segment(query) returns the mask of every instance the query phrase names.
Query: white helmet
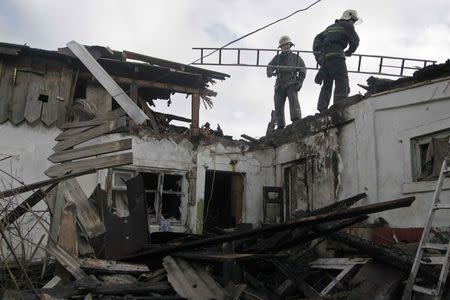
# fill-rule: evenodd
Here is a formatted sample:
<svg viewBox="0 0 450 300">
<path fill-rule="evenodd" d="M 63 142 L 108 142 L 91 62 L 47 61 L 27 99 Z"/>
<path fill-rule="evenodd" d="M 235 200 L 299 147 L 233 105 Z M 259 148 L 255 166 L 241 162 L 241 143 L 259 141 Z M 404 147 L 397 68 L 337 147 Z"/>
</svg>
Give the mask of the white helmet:
<svg viewBox="0 0 450 300">
<path fill-rule="evenodd" d="M 279 49 L 281 46 L 289 43 L 291 46 L 295 46 L 294 45 L 292 42 L 290 37 L 286 35 L 284 35 L 280 37 L 279 42 L 279 47 L 278 45 Z"/>
<path fill-rule="evenodd" d="M 354 20 L 356 25 L 362 23 L 362 19 L 361 18 L 360 19 L 356 10 L 349 9 L 349 10 L 344 11 L 341 18 L 343 20 Z"/>
</svg>

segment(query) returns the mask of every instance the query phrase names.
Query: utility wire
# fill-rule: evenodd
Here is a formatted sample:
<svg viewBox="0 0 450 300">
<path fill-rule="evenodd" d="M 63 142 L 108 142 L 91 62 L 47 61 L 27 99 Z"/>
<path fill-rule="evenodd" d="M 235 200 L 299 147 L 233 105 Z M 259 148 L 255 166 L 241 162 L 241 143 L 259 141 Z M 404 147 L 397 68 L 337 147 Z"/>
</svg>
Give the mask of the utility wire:
<svg viewBox="0 0 450 300">
<path fill-rule="evenodd" d="M 191 65 L 197 62 L 202 59 L 210 56 L 220 50 L 230 45 L 247 37 L 264 29 L 270 26 L 287 19 L 296 14 L 300 12 L 305 11 L 322 1 L 323 0 L 318 0 L 306 7 L 298 10 L 292 13 L 285 17 L 281 18 L 266 25 L 257 29 L 238 38 L 209 53 L 209 54 L 203 56 L 189 64 L 190 65 Z"/>
<path fill-rule="evenodd" d="M 287 16 L 279 19 L 259 28 L 238 38 L 234 40 L 229 42 L 221 47 L 207 54 L 202 56 L 198 59 L 186 65 L 188 66 L 193 64 L 204 58 L 208 57 L 220 50 L 228 46 L 249 36 L 260 31 L 277 23 L 287 19 L 296 14 L 307 10 L 312 7 L 318 3 L 322 1 L 323 0 L 318 0 L 306 7 L 293 12 Z M 157 82 L 162 79 L 172 74 L 172 72 L 168 72 L 168 73 L 162 75 L 151 81 L 152 82 Z"/>
</svg>

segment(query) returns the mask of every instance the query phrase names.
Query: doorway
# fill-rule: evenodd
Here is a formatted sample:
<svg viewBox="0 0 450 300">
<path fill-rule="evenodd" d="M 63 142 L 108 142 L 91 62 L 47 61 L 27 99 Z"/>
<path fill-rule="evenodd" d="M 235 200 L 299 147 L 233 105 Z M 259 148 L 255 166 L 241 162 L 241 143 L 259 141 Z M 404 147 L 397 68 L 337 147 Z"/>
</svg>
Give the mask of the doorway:
<svg viewBox="0 0 450 300">
<path fill-rule="evenodd" d="M 227 228 L 234 227 L 241 222 L 242 217 L 243 199 L 245 173 L 241 173 L 210 170 L 206 171 L 205 190 L 205 194 L 204 196 L 205 202 L 203 214 L 203 228 L 205 232 L 210 232 L 217 231 L 218 228 Z"/>
</svg>

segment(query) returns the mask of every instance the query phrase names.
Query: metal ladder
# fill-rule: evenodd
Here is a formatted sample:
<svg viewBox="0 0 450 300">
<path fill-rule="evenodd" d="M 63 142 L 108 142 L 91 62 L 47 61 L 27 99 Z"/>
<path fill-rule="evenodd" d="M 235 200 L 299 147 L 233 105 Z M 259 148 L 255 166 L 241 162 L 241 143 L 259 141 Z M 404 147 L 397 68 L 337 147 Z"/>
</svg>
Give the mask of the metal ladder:
<svg viewBox="0 0 450 300">
<path fill-rule="evenodd" d="M 349 73 L 357 73 L 401 77 L 412 76 L 413 72 L 420 68 L 436 64 L 435 60 L 399 57 L 361 54 L 352 54 L 352 57 L 347 57 L 347 68 Z M 196 61 L 191 64 L 196 65 L 223 66 L 255 67 L 267 67 L 267 64 L 274 55 L 280 53 L 281 49 L 245 48 L 224 48 L 202 47 L 196 47 L 192 49 L 200 52 L 200 56 Z M 314 51 L 298 50 L 293 49 L 292 52 L 303 58 L 306 65 L 306 69 L 318 70 L 319 68 L 314 57 Z M 278 68 L 282 68 L 287 66 L 272 66 Z M 291 69 L 294 67 L 290 66 L 287 68 Z"/>
<path fill-rule="evenodd" d="M 402 300 L 410 300 L 414 291 L 415 292 L 430 295 L 435 299 L 440 299 L 442 296 L 449 269 L 450 242 L 447 244 L 429 242 L 430 236 L 431 226 L 437 210 L 450 209 L 450 204 L 440 204 L 440 195 L 445 176 L 450 170 L 448 165 L 449 157 L 446 157 L 443 161 L 438 181 L 434 193 L 432 206 L 431 206 L 415 258 L 410 275 L 404 289 Z M 416 277 L 421 264 L 441 265 L 441 270 L 437 284 L 434 289 L 432 288 L 427 288 L 416 284 Z M 445 256 L 433 257 L 424 257 L 424 249 L 431 249 L 445 251 Z"/>
</svg>

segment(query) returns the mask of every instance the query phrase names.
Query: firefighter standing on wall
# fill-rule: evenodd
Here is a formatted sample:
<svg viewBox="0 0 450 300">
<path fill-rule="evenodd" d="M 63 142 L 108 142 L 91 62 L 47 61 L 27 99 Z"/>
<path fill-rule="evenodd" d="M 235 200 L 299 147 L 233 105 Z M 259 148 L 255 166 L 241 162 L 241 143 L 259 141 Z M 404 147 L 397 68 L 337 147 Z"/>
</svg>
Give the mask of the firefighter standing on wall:
<svg viewBox="0 0 450 300">
<path fill-rule="evenodd" d="M 289 100 L 290 116 L 292 123 L 300 119 L 301 119 L 301 111 L 298 99 L 298 92 L 301 88 L 306 75 L 306 69 L 303 60 L 289 49 L 294 45 L 289 37 L 290 36 L 282 36 L 279 41 L 279 47 L 282 51 L 273 58 L 268 65 L 267 70 L 267 77 L 277 76 L 275 85 L 274 100 L 277 128 L 284 128 L 285 124 L 284 107 L 287 96 Z M 284 67 L 295 67 L 293 68 L 282 68 Z M 275 66 L 284 66 L 278 68 Z"/>
<path fill-rule="evenodd" d="M 315 37 L 313 44 L 313 50 L 317 62 L 321 67 L 315 79 L 316 84 L 323 84 L 319 97 L 317 108 L 320 112 L 327 110 L 330 101 L 333 85 L 333 81 L 335 82 L 334 99 L 334 104 L 346 98 L 350 91 L 348 75 L 345 59 L 345 56 L 351 56 L 356 50 L 359 44 L 359 38 L 354 28 L 354 25 L 362 22 L 355 10 L 346 10 L 340 19 L 335 21 L 335 23 L 329 26 L 322 32 Z M 347 50 L 343 50 L 349 46 Z"/>
</svg>

